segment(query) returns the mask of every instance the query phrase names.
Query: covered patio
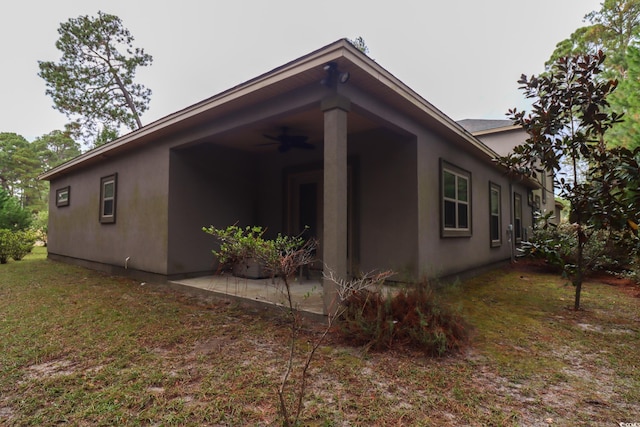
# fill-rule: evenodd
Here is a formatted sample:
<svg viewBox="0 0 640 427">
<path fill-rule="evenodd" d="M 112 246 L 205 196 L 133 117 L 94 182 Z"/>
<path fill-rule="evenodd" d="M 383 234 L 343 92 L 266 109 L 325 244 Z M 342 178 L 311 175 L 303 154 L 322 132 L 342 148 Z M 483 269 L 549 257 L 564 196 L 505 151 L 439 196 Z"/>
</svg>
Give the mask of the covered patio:
<svg viewBox="0 0 640 427">
<path fill-rule="evenodd" d="M 202 274 L 202 279 L 184 282 L 189 286 L 207 287 L 214 292 L 251 292 L 252 298 L 267 301 L 277 300 L 282 293 L 273 289 L 269 292 L 241 279 L 209 276 L 218 267 L 210 251 L 218 244 L 202 232 L 202 226 L 257 225 L 266 229 L 266 237 L 272 239 L 279 233 L 304 236 L 318 240 L 317 261 L 312 268 L 318 276 L 331 271 L 338 277 L 347 278 L 376 269 L 393 269 L 416 277 L 418 268 L 418 225 L 416 136 L 393 122 L 399 115 L 390 105 L 388 89 L 379 86 L 377 74 L 371 75 L 353 64 L 361 55 L 342 41 L 333 47 L 342 53 L 337 57 L 318 52 L 298 63 L 288 65 L 248 83 L 254 90 L 236 98 L 237 87 L 220 97 L 234 99 L 222 108 L 208 110 L 201 114 L 202 125 L 188 130 L 171 149 L 169 161 L 168 238 L 168 276 L 178 279 L 183 275 Z M 321 302 L 319 313 L 332 313 L 337 293 L 334 284 L 318 279 L 313 293 Z M 285 85 L 276 97 L 270 89 L 266 95 L 266 79 L 271 86 Z M 294 79 L 287 77 L 292 70 L 305 69 Z M 338 81 L 338 77 L 350 73 L 351 80 Z M 369 82 L 365 91 L 360 88 L 359 80 Z M 308 298 L 300 304 L 315 306 Z M 376 92 L 385 103 L 370 96 Z"/>
</svg>

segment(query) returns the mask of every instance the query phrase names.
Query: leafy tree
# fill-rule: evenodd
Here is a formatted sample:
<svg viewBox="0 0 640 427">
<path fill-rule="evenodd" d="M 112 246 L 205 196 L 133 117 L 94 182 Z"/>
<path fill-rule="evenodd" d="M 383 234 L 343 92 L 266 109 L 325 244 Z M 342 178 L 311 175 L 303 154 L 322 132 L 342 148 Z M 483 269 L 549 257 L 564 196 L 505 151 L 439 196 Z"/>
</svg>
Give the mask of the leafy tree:
<svg viewBox="0 0 640 427">
<path fill-rule="evenodd" d="M 559 58 L 579 54 L 595 54 L 601 49 L 608 58 L 604 68 L 610 72 L 612 78 L 622 78 L 626 75 L 627 65 L 627 48 L 637 41 L 640 34 L 640 0 L 605 0 L 601 5 L 601 9 L 587 14 L 584 19 L 591 24 L 577 29 L 569 38 L 558 43 L 546 66 L 552 66 Z"/>
<path fill-rule="evenodd" d="M 536 178 L 544 169 L 559 172 L 563 158 L 568 158 L 573 168 L 573 179 L 566 179 L 557 173 L 555 185 L 559 190 L 559 196 L 570 202 L 570 221 L 577 232 L 577 246 L 576 265 L 567 265 L 566 271 L 571 277 L 576 290 L 574 308 L 579 310 L 582 284 L 586 268 L 584 248 L 596 230 L 621 229 L 635 222 L 638 207 L 633 205 L 633 193 L 630 189 L 639 182 L 640 171 L 633 162 L 639 157 L 640 150 L 614 149 L 608 148 L 605 142 L 605 133 L 621 120 L 621 116 L 611 111 L 607 98 L 617 86 L 617 80 L 601 78 L 605 56 L 601 51 L 594 55 L 581 55 L 560 58 L 550 68 L 550 72 L 540 76 L 522 76 L 519 82 L 526 97 L 533 100 L 531 112 L 527 113 L 514 109 L 509 111 L 510 118 L 528 133 L 528 139 L 507 156 L 499 158 L 498 162 L 511 172 Z M 589 166 L 582 181 L 578 176 L 578 165 L 582 160 Z"/>
<path fill-rule="evenodd" d="M 47 87 L 46 93 L 53 98 L 55 108 L 66 115 L 72 121 L 68 128 L 74 135 L 94 144 L 104 142 L 98 139 L 104 129 L 109 129 L 110 136 L 122 127 L 133 129 L 143 127 L 139 116 L 148 109 L 151 90 L 140 84 L 134 82 L 136 68 L 152 64 L 152 56 L 145 53 L 143 49 L 133 47 L 134 38 L 118 17 L 98 11 L 98 17 L 84 16 L 70 19 L 60 25 L 58 32 L 60 36 L 55 45 L 63 53 L 59 62 L 39 61 L 39 76 L 45 80 Z"/>
<path fill-rule="evenodd" d="M 12 195 L 14 194 L 16 184 L 19 180 L 18 178 L 17 161 L 16 157 L 29 143 L 25 138 L 17 134 L 5 132 L 0 134 L 0 187 Z"/>
<path fill-rule="evenodd" d="M 44 210 L 39 212 L 32 217 L 31 229 L 35 235 L 36 239 L 40 241 L 46 246 L 48 245 L 48 210 Z"/>
<path fill-rule="evenodd" d="M 626 57 L 627 49 L 633 42 L 638 40 L 640 25 L 640 0 L 606 0 L 601 4 L 602 8 L 598 11 L 593 11 L 586 15 L 585 19 L 591 23 L 593 28 L 592 35 L 598 38 L 606 55 L 609 57 L 608 66 L 612 67 L 618 71 L 623 76 L 627 68 Z"/>
<path fill-rule="evenodd" d="M 632 148 L 640 145 L 640 48 L 633 46 L 628 48 L 626 60 L 627 64 L 626 78 L 621 81 L 618 87 L 611 97 L 611 103 L 613 107 L 623 112 L 625 116 L 623 122 L 612 130 L 609 140 L 610 145 Z"/>
<path fill-rule="evenodd" d="M 0 188 L 0 229 L 13 230 L 11 231 L 23 230 L 27 229 L 31 223 L 31 216 L 30 212 L 24 209 L 16 198 L 9 195 L 4 189 Z"/>
<path fill-rule="evenodd" d="M 49 169 L 61 164 L 81 154 L 81 147 L 79 143 L 72 139 L 69 133 L 59 130 L 55 130 L 38 138 L 33 142 L 42 156 L 42 162 L 45 169 Z"/>
<path fill-rule="evenodd" d="M 0 185 L 9 195 L 18 197 L 22 206 L 34 211 L 38 211 L 46 207 L 46 198 L 47 184 L 37 179 L 38 174 L 42 171 L 42 161 L 43 155 L 37 144 L 30 143 L 23 137 L 14 133 L 0 133 Z"/>
</svg>

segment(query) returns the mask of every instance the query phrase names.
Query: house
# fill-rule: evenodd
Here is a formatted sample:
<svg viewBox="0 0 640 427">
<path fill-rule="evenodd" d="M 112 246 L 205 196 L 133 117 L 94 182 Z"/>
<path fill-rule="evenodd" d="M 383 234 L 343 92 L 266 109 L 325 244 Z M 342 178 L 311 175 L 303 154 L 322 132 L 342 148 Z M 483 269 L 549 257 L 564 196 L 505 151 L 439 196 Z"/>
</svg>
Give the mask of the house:
<svg viewBox="0 0 640 427">
<path fill-rule="evenodd" d="M 524 130 L 519 126 L 514 125 L 511 120 L 491 120 L 465 119 L 457 122 L 473 135 L 496 152 L 499 156 L 504 156 L 511 152 L 514 147 L 524 142 L 528 136 Z M 554 176 L 552 171 L 547 171 L 545 174 L 540 174 L 538 186 L 528 193 L 528 204 L 534 210 L 542 213 L 553 212 L 554 214 L 553 220 L 558 224 L 560 220 L 560 212 L 563 208 L 563 205 L 555 201 L 554 192 Z"/>
<path fill-rule="evenodd" d="M 531 229 L 534 182 L 510 178 L 492 161 L 499 151 L 452 120 L 382 67 L 342 39 L 244 83 L 159 120 L 44 173 L 40 178 L 50 181 L 49 258 L 116 273 L 161 280 L 209 274 L 217 268 L 211 252 L 215 241 L 201 230 L 203 226 L 262 225 L 272 236 L 280 232 L 295 234 L 309 226 L 308 234 L 318 237 L 320 265 L 341 277 L 378 269 L 393 269 L 401 280 L 454 275 L 508 260 L 514 255 L 515 245 Z M 336 289 L 324 284 L 325 306 L 328 311 Z"/>
</svg>

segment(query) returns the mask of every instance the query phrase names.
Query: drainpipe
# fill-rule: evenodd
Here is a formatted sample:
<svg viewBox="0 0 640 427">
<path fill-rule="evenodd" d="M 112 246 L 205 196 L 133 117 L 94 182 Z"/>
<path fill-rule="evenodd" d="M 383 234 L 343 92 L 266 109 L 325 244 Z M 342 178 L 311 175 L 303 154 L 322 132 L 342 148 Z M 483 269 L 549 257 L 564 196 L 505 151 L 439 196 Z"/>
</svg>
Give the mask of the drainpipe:
<svg viewBox="0 0 640 427">
<path fill-rule="evenodd" d="M 514 205 L 515 201 L 514 200 L 513 183 L 512 179 L 509 179 L 509 198 L 510 202 L 509 205 L 510 221 L 507 232 L 508 236 L 511 255 L 511 263 L 515 263 L 515 249 L 514 226 Z"/>
</svg>

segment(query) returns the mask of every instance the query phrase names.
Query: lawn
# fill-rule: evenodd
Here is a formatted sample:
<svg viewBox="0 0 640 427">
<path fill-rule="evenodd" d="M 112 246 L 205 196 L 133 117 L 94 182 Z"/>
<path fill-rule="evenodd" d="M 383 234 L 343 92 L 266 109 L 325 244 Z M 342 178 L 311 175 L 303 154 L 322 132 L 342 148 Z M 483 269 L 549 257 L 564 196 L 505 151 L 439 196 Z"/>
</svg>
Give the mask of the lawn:
<svg viewBox="0 0 640 427">
<path fill-rule="evenodd" d="M 41 247 L 22 261 L 0 265 L 0 425 L 163 426 L 278 425 L 276 390 L 285 368 L 289 333 L 284 315 L 245 308 L 225 301 L 198 299 L 159 287 L 46 260 L 46 252 Z M 450 290 L 444 297 L 459 306 L 474 327 L 472 342 L 463 354 L 433 360 L 411 351 L 369 352 L 342 343 L 332 335 L 319 350 L 311 366 L 302 424 L 324 426 L 416 426 L 503 425 L 507 426 L 590 425 L 616 426 L 622 422 L 640 422 L 640 288 L 591 282 L 584 286 L 581 312 L 571 311 L 573 289 L 557 276 L 525 268 L 506 267 L 466 281 Z M 304 345 L 318 337 L 320 327 L 308 324 L 301 341 Z"/>
</svg>

